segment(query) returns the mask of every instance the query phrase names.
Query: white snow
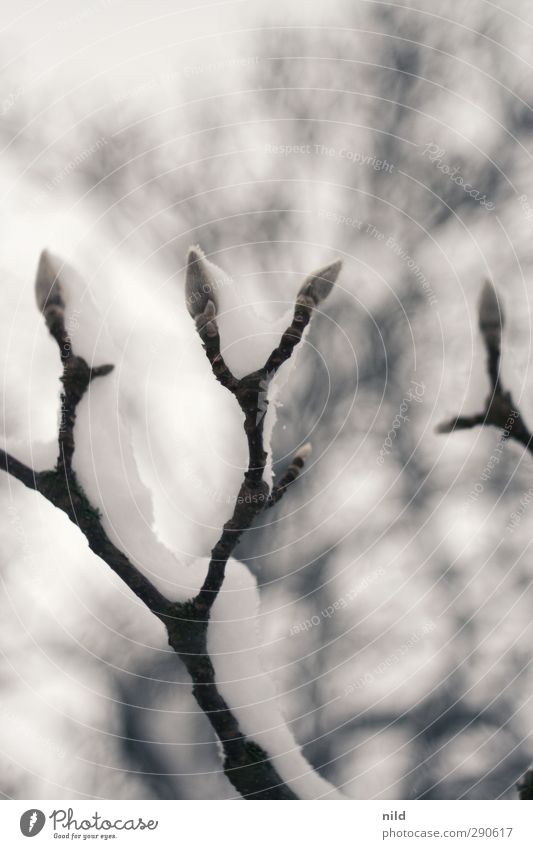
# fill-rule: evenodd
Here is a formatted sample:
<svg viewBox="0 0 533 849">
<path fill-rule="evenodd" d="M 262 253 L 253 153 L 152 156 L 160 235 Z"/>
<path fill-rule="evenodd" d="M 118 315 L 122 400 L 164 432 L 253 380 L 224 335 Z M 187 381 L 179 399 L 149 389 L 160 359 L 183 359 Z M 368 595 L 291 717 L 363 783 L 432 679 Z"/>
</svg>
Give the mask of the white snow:
<svg viewBox="0 0 533 849">
<path fill-rule="evenodd" d="M 344 797 L 328 782 L 319 776 L 304 757 L 283 716 L 273 680 L 265 671 L 262 659 L 263 641 L 257 616 L 260 600 L 255 579 L 243 564 L 232 558 L 228 564 L 224 585 L 213 607 L 208 636 L 208 648 L 215 670 L 219 690 L 232 709 L 242 731 L 266 750 L 279 774 L 301 799 L 339 799 Z M 207 566 L 207 560 L 202 565 Z"/>
</svg>

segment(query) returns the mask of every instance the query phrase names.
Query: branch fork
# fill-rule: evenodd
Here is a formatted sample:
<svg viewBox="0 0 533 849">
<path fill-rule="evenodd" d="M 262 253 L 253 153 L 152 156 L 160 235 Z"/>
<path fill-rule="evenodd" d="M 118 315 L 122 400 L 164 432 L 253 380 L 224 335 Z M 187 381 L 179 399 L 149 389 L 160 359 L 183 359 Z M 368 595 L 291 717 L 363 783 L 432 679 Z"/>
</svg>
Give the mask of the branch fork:
<svg viewBox="0 0 533 849">
<path fill-rule="evenodd" d="M 502 386 L 500 370 L 502 334 L 505 322 L 505 316 L 494 285 L 490 281 L 486 281 L 482 290 L 478 306 L 479 326 L 486 351 L 486 367 L 490 385 L 490 391 L 482 412 L 469 416 L 458 416 L 437 425 L 436 433 L 444 434 L 459 430 L 471 429 L 477 426 L 494 426 L 502 431 L 502 438 L 506 440 L 511 438 L 520 443 L 531 453 L 533 453 L 533 437 L 510 393 Z"/>
<path fill-rule="evenodd" d="M 55 261 L 46 251 L 42 252 L 37 272 L 35 288 L 37 304 L 58 347 L 62 364 L 61 423 L 58 432 L 58 458 L 54 469 L 36 472 L 0 448 L 0 468 L 43 496 L 63 512 L 80 528 L 93 552 L 104 560 L 138 598 L 165 625 L 169 643 L 186 667 L 192 679 L 194 697 L 218 736 L 224 751 L 224 773 L 243 798 L 294 800 L 296 796 L 280 777 L 265 751 L 241 732 L 237 720 L 217 689 L 214 670 L 207 648 L 209 614 L 223 583 L 226 565 L 243 533 L 263 510 L 278 502 L 289 486 L 298 477 L 311 446 L 301 448 L 286 472 L 270 493 L 264 475 L 267 456 L 264 449 L 263 428 L 269 383 L 279 368 L 291 355 L 312 315 L 313 310 L 330 292 L 340 270 L 340 262 L 333 263 L 306 279 L 298 295 L 292 322 L 262 368 L 239 379 L 232 374 L 221 353 L 217 316 L 216 286 L 203 253 L 195 247 L 189 253 L 186 283 L 186 302 L 216 379 L 234 395 L 244 415 L 244 429 L 249 449 L 249 464 L 237 497 L 233 514 L 223 527 L 220 538 L 213 548 L 206 578 L 197 596 L 185 602 L 174 602 L 163 596 L 155 586 L 111 541 L 104 530 L 98 510 L 91 504 L 78 481 L 72 466 L 75 444 L 76 409 L 93 379 L 110 374 L 114 366 L 109 364 L 93 367 L 75 353 L 65 322 L 65 301 Z"/>
</svg>

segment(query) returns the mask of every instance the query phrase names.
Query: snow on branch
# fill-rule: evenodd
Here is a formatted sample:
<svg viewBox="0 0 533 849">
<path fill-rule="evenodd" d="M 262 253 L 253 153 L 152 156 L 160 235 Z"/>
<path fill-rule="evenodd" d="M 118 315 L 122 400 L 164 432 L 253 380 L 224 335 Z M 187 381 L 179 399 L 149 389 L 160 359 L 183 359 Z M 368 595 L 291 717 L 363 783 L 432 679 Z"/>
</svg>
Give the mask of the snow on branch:
<svg viewBox="0 0 533 849">
<path fill-rule="evenodd" d="M 235 512 L 224 526 L 222 535 L 213 549 L 207 576 L 199 593 L 194 600 L 194 605 L 200 616 L 207 615 L 215 600 L 224 580 L 225 567 L 242 534 L 263 510 L 280 499 L 289 485 L 299 474 L 308 450 L 300 450 L 280 484 L 274 487 L 275 496 L 271 497 L 268 486 L 264 479 L 267 456 L 264 446 L 264 422 L 268 403 L 268 387 L 283 363 L 290 358 L 312 316 L 314 308 L 329 294 L 341 269 L 341 262 L 337 261 L 313 274 L 305 280 L 297 296 L 292 322 L 262 367 L 237 379 L 228 368 L 221 353 L 212 268 L 199 247 L 189 250 L 186 287 L 187 305 L 196 323 L 196 327 L 215 376 L 234 396 L 244 415 L 244 428 L 249 450 L 249 465 L 236 500 Z"/>
<path fill-rule="evenodd" d="M 186 305 L 197 329 L 215 378 L 233 394 L 244 415 L 244 432 L 248 443 L 249 461 L 233 512 L 212 551 L 205 581 L 196 596 L 184 602 L 172 601 L 165 597 L 137 566 L 113 543 L 104 530 L 99 511 L 92 505 L 77 478 L 72 462 L 75 449 L 76 411 L 92 380 L 110 374 L 114 366 L 107 364 L 92 368 L 75 352 L 65 324 L 65 298 L 61 283 L 61 264 L 45 250 L 41 255 L 35 285 L 36 300 L 50 333 L 58 345 L 63 368 L 61 401 L 62 419 L 58 434 L 58 458 L 54 470 L 36 472 L 0 449 L 0 468 L 38 492 L 69 517 L 84 534 L 92 551 L 109 565 L 135 595 L 165 626 L 170 644 L 190 674 L 195 698 L 223 745 L 225 774 L 242 797 L 256 799 L 297 799 L 296 795 L 280 776 L 265 750 L 242 733 L 236 718 L 217 687 L 214 668 L 206 646 L 210 612 L 223 583 L 226 565 L 243 533 L 263 510 L 277 503 L 298 476 L 310 451 L 310 445 L 302 446 L 272 491 L 264 478 L 267 456 L 264 446 L 264 423 L 270 383 L 282 364 L 290 358 L 316 308 L 330 292 L 342 266 L 338 260 L 306 278 L 297 296 L 292 321 L 262 367 L 237 379 L 223 360 L 217 319 L 216 283 L 210 266 L 199 247 L 189 251 L 186 285 Z"/>
</svg>

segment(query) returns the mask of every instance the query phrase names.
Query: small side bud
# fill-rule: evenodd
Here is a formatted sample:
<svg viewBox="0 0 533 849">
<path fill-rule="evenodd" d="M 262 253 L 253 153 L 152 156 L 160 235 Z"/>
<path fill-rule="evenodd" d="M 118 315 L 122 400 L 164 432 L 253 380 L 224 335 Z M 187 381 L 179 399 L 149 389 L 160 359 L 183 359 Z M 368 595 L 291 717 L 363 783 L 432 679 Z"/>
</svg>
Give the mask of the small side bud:
<svg viewBox="0 0 533 849">
<path fill-rule="evenodd" d="M 53 257 L 47 250 L 43 250 L 40 256 L 35 283 L 35 293 L 37 305 L 40 311 L 45 315 L 49 309 L 55 309 L 64 310 L 64 305 L 57 267 Z"/>
<path fill-rule="evenodd" d="M 198 246 L 189 248 L 187 260 L 186 285 L 186 302 L 187 308 L 192 318 L 196 319 L 205 313 L 208 303 L 213 304 L 214 314 L 211 318 L 215 318 L 217 305 L 215 294 L 215 284 L 208 263 L 202 250 Z"/>
<path fill-rule="evenodd" d="M 111 364 L 107 364 L 105 365 L 91 368 L 90 372 L 91 380 L 98 377 L 106 376 L 112 372 L 115 366 Z"/>
<path fill-rule="evenodd" d="M 301 446 L 295 455 L 295 459 L 298 458 L 304 462 L 308 459 L 312 452 L 312 446 L 310 442 L 308 442 Z"/>
<path fill-rule="evenodd" d="M 216 307 L 214 301 L 208 299 L 203 312 L 196 315 L 195 320 L 198 332 L 203 333 L 212 338 L 218 335 L 218 330 L 215 319 L 216 319 Z"/>
<path fill-rule="evenodd" d="M 324 300 L 330 293 L 336 281 L 342 267 L 342 260 L 337 260 L 332 263 L 316 271 L 307 277 L 304 282 L 298 293 L 297 302 L 310 306 L 316 306 Z"/>
<path fill-rule="evenodd" d="M 505 319 L 503 310 L 500 304 L 496 290 L 492 282 L 487 280 L 485 283 L 480 295 L 478 311 L 479 319 L 479 329 L 488 347 L 499 350 L 501 342 L 501 336 L 504 325 Z"/>
</svg>

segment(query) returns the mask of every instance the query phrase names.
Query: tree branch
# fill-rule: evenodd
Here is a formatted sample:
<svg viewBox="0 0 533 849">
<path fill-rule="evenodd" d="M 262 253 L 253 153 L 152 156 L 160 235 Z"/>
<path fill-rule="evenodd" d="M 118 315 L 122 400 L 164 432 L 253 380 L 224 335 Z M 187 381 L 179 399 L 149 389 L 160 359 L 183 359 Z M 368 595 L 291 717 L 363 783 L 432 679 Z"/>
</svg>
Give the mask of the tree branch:
<svg viewBox="0 0 533 849">
<path fill-rule="evenodd" d="M 272 489 L 267 506 L 269 508 L 273 507 L 277 503 L 278 503 L 286 492 L 288 488 L 300 475 L 306 460 L 310 454 L 312 449 L 311 443 L 307 443 L 299 449 L 299 450 L 292 460 L 288 468 L 277 484 L 276 482 Z"/>
<path fill-rule="evenodd" d="M 486 366 L 491 392 L 487 398 L 483 412 L 467 417 L 459 416 L 436 426 L 436 433 L 449 433 L 461 429 L 469 429 L 479 426 L 495 426 L 502 431 L 502 440 L 513 439 L 523 445 L 533 455 L 533 437 L 510 393 L 502 386 L 500 370 L 502 333 L 505 321 L 505 317 L 494 286 L 490 281 L 486 281 L 481 293 L 478 310 L 479 326 L 486 350 Z M 520 799 L 525 800 L 533 799 L 533 769 L 529 769 L 517 784 Z"/>
<path fill-rule="evenodd" d="M 457 416 L 436 426 L 436 432 L 440 434 L 450 433 L 456 430 L 473 428 L 477 426 L 493 426 L 503 430 L 503 439 L 513 439 L 526 447 L 529 452 L 533 454 L 533 437 L 510 393 L 502 387 L 500 371 L 501 347 L 501 336 L 504 325 L 504 315 L 493 284 L 487 280 L 482 291 L 479 304 L 479 327 L 483 338 L 487 356 L 486 365 L 491 391 L 487 398 L 484 409 L 481 413 L 470 416 Z"/>
<path fill-rule="evenodd" d="M 206 284 L 206 268 L 201 251 L 190 251 L 187 281 L 187 304 L 193 316 L 216 379 L 234 395 L 245 415 L 244 427 L 249 447 L 249 462 L 232 517 L 224 526 L 221 536 L 214 548 L 204 584 L 195 598 L 183 603 L 169 601 L 149 580 L 111 541 L 103 528 L 99 512 L 89 501 L 76 477 L 72 464 L 75 447 L 74 433 L 77 407 L 94 378 L 107 375 L 113 370 L 111 364 L 91 369 L 84 359 L 75 354 L 65 323 L 65 304 L 58 274 L 47 251 L 41 255 L 36 280 L 36 300 L 49 330 L 58 345 L 63 366 L 61 403 L 62 413 L 58 436 L 59 453 L 56 468 L 38 473 L 0 449 L 0 467 L 28 487 L 40 493 L 80 528 L 93 552 L 106 562 L 143 604 L 165 625 L 169 643 L 186 667 L 193 681 L 193 695 L 218 736 L 224 751 L 224 773 L 243 798 L 292 800 L 298 798 L 279 776 L 265 751 L 241 732 L 236 718 L 217 689 L 214 669 L 206 647 L 209 613 L 223 582 L 225 567 L 242 534 L 264 508 L 273 502 L 263 477 L 267 457 L 263 443 L 263 423 L 268 403 L 266 395 L 272 375 L 291 354 L 311 316 L 312 310 L 329 291 L 340 269 L 339 262 L 308 279 L 302 288 L 292 324 L 262 369 L 237 380 L 226 365 L 220 351 L 220 340 L 216 323 L 216 302 L 207 276 L 207 293 L 203 289 Z M 301 450 L 275 490 L 277 501 L 299 472 L 304 460 Z"/>
<path fill-rule="evenodd" d="M 215 376 L 235 397 L 244 415 L 244 428 L 249 448 L 249 465 L 237 497 L 233 515 L 224 526 L 222 534 L 212 551 L 207 576 L 200 591 L 193 601 L 198 615 L 207 617 L 223 583 L 227 562 L 237 545 L 244 531 L 248 529 L 263 510 L 279 500 L 289 484 L 297 478 L 304 459 L 298 455 L 275 492 L 274 501 L 263 478 L 267 457 L 264 447 L 264 421 L 268 406 L 268 389 L 271 381 L 283 363 L 290 358 L 312 316 L 314 310 L 330 292 L 341 269 L 341 262 L 337 261 L 307 277 L 297 296 L 292 322 L 281 338 L 280 342 L 267 359 L 263 367 L 238 379 L 233 376 L 222 358 L 217 316 L 216 281 L 202 251 L 197 247 L 189 251 L 186 290 L 186 304 L 193 318 Z"/>
<path fill-rule="evenodd" d="M 13 457 L 4 450 L 0 448 L 0 469 L 4 470 L 21 482 L 30 489 L 37 489 L 36 480 L 36 474 L 33 469 L 27 466 Z"/>
</svg>

